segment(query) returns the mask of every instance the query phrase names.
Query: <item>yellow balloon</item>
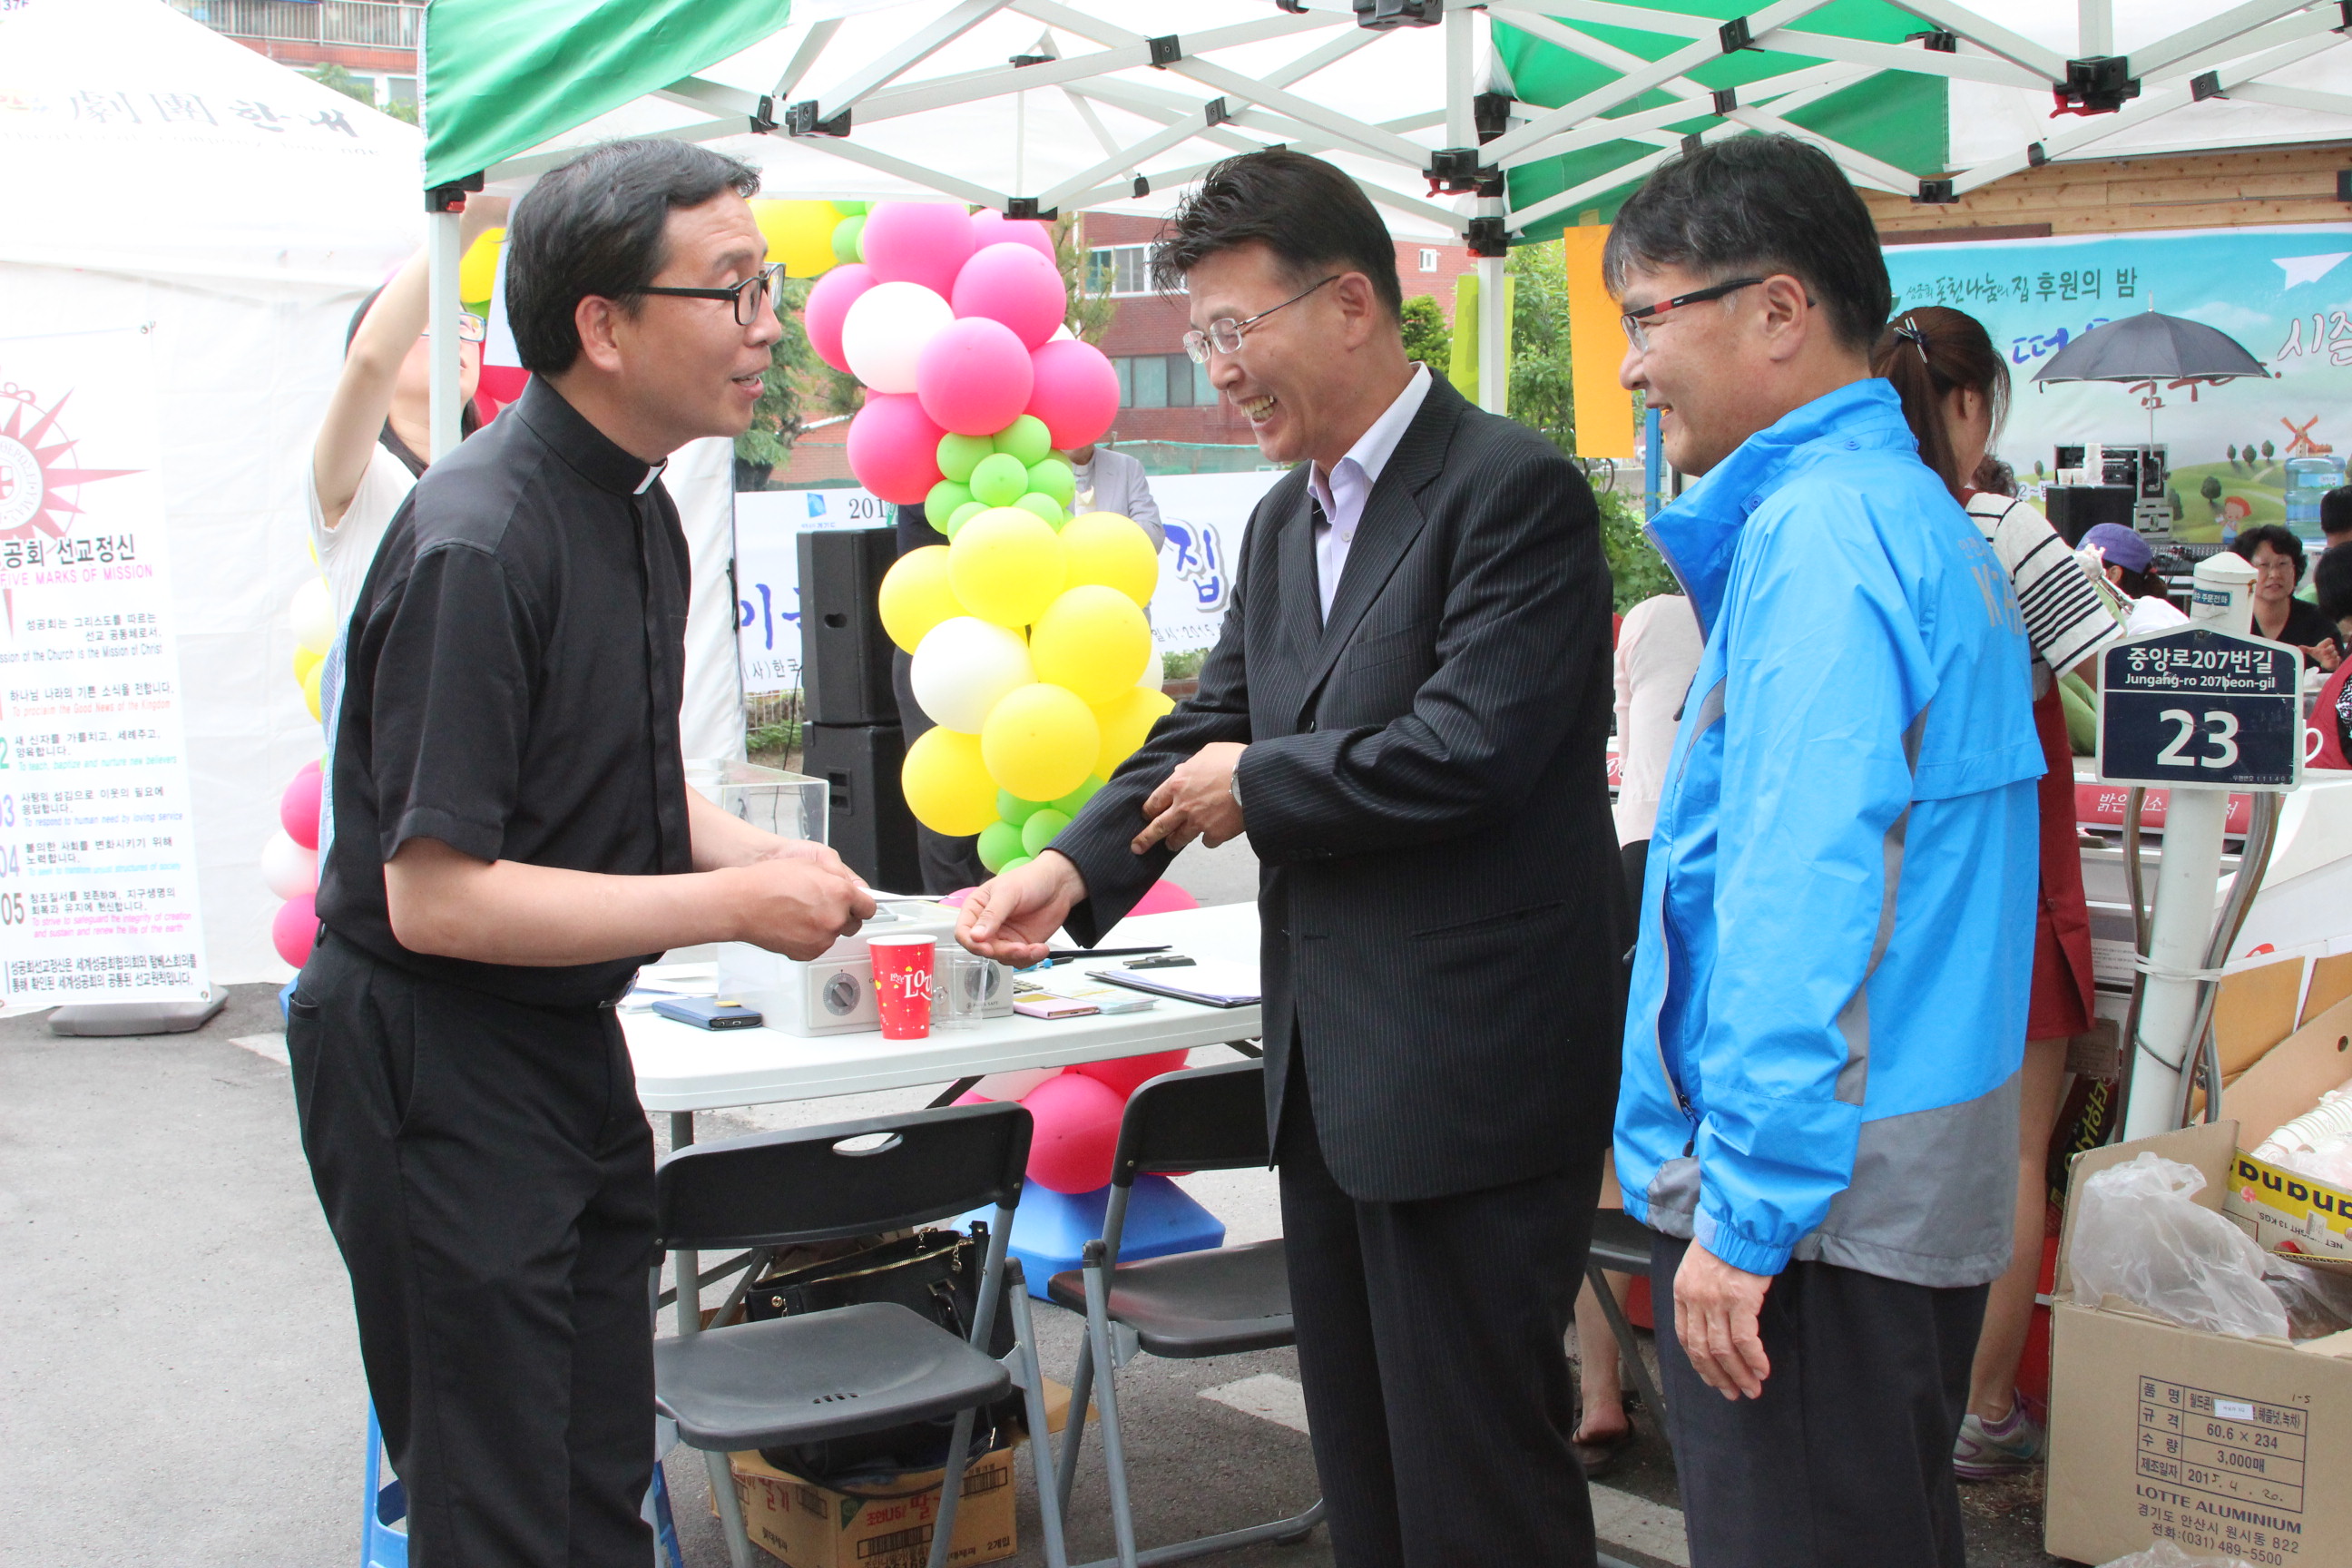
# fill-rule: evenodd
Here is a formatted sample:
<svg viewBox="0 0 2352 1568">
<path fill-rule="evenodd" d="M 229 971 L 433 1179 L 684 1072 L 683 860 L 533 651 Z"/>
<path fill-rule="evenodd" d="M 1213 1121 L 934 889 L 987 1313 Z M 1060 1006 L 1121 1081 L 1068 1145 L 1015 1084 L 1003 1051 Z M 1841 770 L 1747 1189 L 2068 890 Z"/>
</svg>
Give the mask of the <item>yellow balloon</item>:
<svg viewBox="0 0 2352 1568">
<path fill-rule="evenodd" d="M 1161 691 L 1137 685 L 1093 710 L 1102 736 L 1094 771 L 1106 780 L 1116 768 L 1141 746 L 1157 720 L 1172 710 L 1175 702 Z"/>
<path fill-rule="evenodd" d="M 919 548 L 900 558 L 886 575 L 878 590 L 878 610 L 885 630 L 898 647 L 911 654 L 929 631 L 945 620 L 966 615 L 950 586 L 949 568 L 950 550 L 944 545 Z"/>
<path fill-rule="evenodd" d="M 507 230 L 503 226 L 488 229 L 478 235 L 460 260 L 458 272 L 459 296 L 463 301 L 488 301 L 494 298 L 497 263 Z"/>
<path fill-rule="evenodd" d="M 1080 786 L 1093 769 L 1101 746 L 1101 731 L 1095 713 L 1076 693 L 1061 686 L 1043 682 L 1018 688 L 999 700 L 986 719 L 980 738 L 981 753 L 989 774 L 1009 794 L 1026 801 L 1054 800 Z"/>
<path fill-rule="evenodd" d="M 813 278 L 838 264 L 831 245 L 833 231 L 842 218 L 830 202 L 754 199 L 751 204 L 756 223 L 769 242 L 768 260 L 783 263 L 790 277 Z"/>
<path fill-rule="evenodd" d="M 959 529 L 949 549 L 950 580 L 955 595 L 968 614 L 1005 626 L 1019 627 L 1031 624 L 1062 594 L 1066 581 L 1066 552 L 1056 531 L 1034 513 L 1017 508 L 995 508 L 971 518 Z"/>
<path fill-rule="evenodd" d="M 935 832 L 950 837 L 974 836 L 997 819 L 996 785 L 983 763 L 981 737 L 936 727 L 921 735 L 908 750 L 902 766 L 901 787 L 910 810 L 919 821 Z"/>
<path fill-rule="evenodd" d="M 309 713 L 315 721 L 322 721 L 322 701 L 321 680 L 323 673 L 323 658 L 304 675 L 301 682 L 304 699 Z"/>
<path fill-rule="evenodd" d="M 1066 589 L 1039 617 L 1030 632 L 1030 651 L 1039 680 L 1066 686 L 1090 704 L 1106 704 L 1134 685 L 1148 668 L 1154 650 L 1150 627 L 1138 604 L 1118 589 L 1098 584 L 1082 584 Z"/>
<path fill-rule="evenodd" d="M 293 670 L 298 685 L 308 686 L 311 672 L 323 663 L 323 655 L 298 646 L 294 655 Z"/>
<path fill-rule="evenodd" d="M 1074 519 L 1059 531 L 1068 560 L 1067 575 L 1071 584 L 1094 584 L 1116 589 L 1139 605 L 1149 605 L 1158 578 L 1158 562 L 1149 536 L 1141 527 L 1121 514 L 1097 510 Z"/>
</svg>

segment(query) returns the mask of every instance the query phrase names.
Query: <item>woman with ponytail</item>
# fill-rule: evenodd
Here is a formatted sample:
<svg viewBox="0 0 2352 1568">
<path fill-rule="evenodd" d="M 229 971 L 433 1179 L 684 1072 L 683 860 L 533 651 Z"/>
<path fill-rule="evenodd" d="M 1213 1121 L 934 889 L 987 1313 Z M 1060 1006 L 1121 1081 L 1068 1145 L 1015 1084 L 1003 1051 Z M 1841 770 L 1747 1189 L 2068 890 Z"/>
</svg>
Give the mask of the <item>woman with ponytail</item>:
<svg viewBox="0 0 2352 1568">
<path fill-rule="evenodd" d="M 2038 1282 L 2048 1215 L 2047 1150 L 2060 1107 L 2068 1037 L 2092 1026 L 2092 958 L 2076 835 L 2073 760 L 2057 680 L 2124 634 L 2124 627 L 2077 559 L 2037 510 L 2011 497 L 1976 488 L 2006 413 L 2011 390 L 2008 365 L 1974 317 L 1944 307 L 1922 307 L 1899 313 L 1876 345 L 1872 369 L 1895 387 L 1923 460 L 1943 479 L 2009 573 L 2033 653 L 2034 712 L 2048 766 L 2041 785 L 2041 887 L 2026 1051 L 2021 1079 L 2018 1211 L 2011 1266 L 1991 1287 L 1973 1366 L 1969 1406 L 1956 1448 L 1955 1468 L 1961 1480 L 1987 1479 L 2028 1469 L 2040 1459 L 2044 1435 L 2016 1396 L 2015 1383 Z"/>
</svg>

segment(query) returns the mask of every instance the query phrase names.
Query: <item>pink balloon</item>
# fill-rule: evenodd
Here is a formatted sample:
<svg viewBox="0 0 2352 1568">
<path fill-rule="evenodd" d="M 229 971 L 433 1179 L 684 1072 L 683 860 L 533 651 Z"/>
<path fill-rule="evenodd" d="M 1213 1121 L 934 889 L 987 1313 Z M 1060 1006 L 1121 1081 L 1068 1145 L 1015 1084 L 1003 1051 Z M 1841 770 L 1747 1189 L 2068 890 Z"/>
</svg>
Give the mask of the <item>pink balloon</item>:
<svg viewBox="0 0 2352 1568">
<path fill-rule="evenodd" d="M 1000 321 L 1013 331 L 1026 349 L 1035 349 L 1049 340 L 1066 317 L 1067 297 L 1058 268 L 1030 247 L 1009 242 L 991 246 L 974 254 L 958 275 L 950 302 L 958 318 L 982 317 Z"/>
<path fill-rule="evenodd" d="M 844 373 L 849 369 L 842 348 L 842 324 L 851 305 L 878 280 L 869 267 L 857 262 L 835 267 L 823 275 L 813 288 L 803 312 L 803 326 L 813 349 L 826 364 Z"/>
<path fill-rule="evenodd" d="M 865 488 L 882 500 L 899 504 L 919 504 L 942 478 L 935 460 L 938 444 L 946 432 L 927 416 L 916 395 L 867 392 L 864 407 L 852 420 L 846 439 L 846 457 L 854 475 Z"/>
<path fill-rule="evenodd" d="M 1046 224 L 1030 220 L 1010 220 L 995 210 L 983 208 L 971 215 L 975 251 L 1000 243 L 1020 243 L 1037 250 L 1049 261 L 1056 260 L 1052 235 Z"/>
<path fill-rule="evenodd" d="M 974 232 L 962 206 L 945 203 L 885 202 L 871 208 L 862 233 L 864 262 L 877 281 L 912 281 L 946 297 L 951 290 L 956 275 L 971 254 Z"/>
<path fill-rule="evenodd" d="M 317 927 L 314 896 L 305 895 L 282 904 L 272 921 L 272 940 L 277 952 L 287 963 L 298 968 L 305 964 L 313 946 Z"/>
<path fill-rule="evenodd" d="M 1122 1097 L 1097 1079 L 1066 1072 L 1041 1084 L 1020 1101 L 1032 1113 L 1034 1127 L 1027 1177 L 1052 1190 L 1065 1194 L 1089 1193 L 1108 1184 L 1124 1103 Z"/>
<path fill-rule="evenodd" d="M 1066 451 L 1090 444 L 1108 430 L 1119 408 L 1118 374 L 1108 358 L 1093 346 L 1074 338 L 1049 342 L 1032 353 L 1034 385 L 1024 412 L 1039 417 L 1048 427 L 1054 447 Z"/>
<path fill-rule="evenodd" d="M 1065 1069 L 1066 1073 L 1090 1077 L 1112 1089 L 1123 1101 L 1145 1082 L 1162 1074 L 1181 1069 L 1187 1065 L 1189 1050 L 1178 1049 L 1136 1057 L 1080 1064 Z"/>
<path fill-rule="evenodd" d="M 1020 416 L 1031 395 L 1033 374 L 1028 350 L 1012 328 L 983 315 L 956 321 L 922 345 L 917 363 L 917 394 L 924 412 L 945 430 L 967 436 L 986 436 L 1004 428 Z"/>
<path fill-rule="evenodd" d="M 293 840 L 303 847 L 314 850 L 318 847 L 323 781 L 318 763 L 307 763 L 294 777 L 282 795 L 279 811 L 282 827 Z"/>
<path fill-rule="evenodd" d="M 1154 883 L 1129 911 L 1130 915 L 1150 914 L 1191 910 L 1200 908 L 1196 899 L 1180 887 L 1164 879 Z"/>
</svg>

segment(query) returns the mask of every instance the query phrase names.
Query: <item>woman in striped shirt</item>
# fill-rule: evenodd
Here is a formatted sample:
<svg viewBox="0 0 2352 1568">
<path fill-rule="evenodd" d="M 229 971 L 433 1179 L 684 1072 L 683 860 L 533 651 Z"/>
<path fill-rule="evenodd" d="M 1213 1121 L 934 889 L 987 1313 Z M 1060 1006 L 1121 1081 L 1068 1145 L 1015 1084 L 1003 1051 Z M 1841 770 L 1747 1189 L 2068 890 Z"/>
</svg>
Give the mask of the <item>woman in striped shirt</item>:
<svg viewBox="0 0 2352 1568">
<path fill-rule="evenodd" d="M 1873 370 L 1895 386 L 1922 456 L 1951 489 L 2010 574 L 2033 655 L 2034 712 L 2048 766 L 2040 790 L 2042 874 L 2027 1043 L 2021 1079 L 2020 1182 L 2011 1266 L 1990 1290 L 1974 1363 L 1969 1407 L 1957 1446 L 1954 1467 L 1962 1480 L 1985 1479 L 2030 1468 L 2040 1458 L 2043 1434 L 2016 1396 L 2015 1386 L 2042 1258 L 2050 1195 L 2044 1172 L 2064 1081 L 2067 1039 L 2091 1027 L 2093 981 L 2089 932 L 2076 837 L 2073 760 L 2057 680 L 2123 635 L 2123 624 L 2074 555 L 2037 509 L 2011 497 L 1979 490 L 1971 484 L 2006 414 L 2010 393 L 2009 367 L 1976 319 L 1952 309 L 1925 306 L 1898 315 L 1874 353 Z"/>
</svg>

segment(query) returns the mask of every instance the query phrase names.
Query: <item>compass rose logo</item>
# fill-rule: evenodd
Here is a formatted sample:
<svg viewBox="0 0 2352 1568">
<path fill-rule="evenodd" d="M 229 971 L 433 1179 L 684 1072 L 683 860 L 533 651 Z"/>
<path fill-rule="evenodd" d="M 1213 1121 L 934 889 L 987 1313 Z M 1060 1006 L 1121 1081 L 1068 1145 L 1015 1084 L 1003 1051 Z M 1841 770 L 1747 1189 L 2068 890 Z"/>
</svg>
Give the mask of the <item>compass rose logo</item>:
<svg viewBox="0 0 2352 1568">
<path fill-rule="evenodd" d="M 60 538 L 70 531 L 73 518 L 84 510 L 76 500 L 82 485 L 138 471 L 89 468 L 71 465 L 76 438 L 66 436 L 58 422 L 70 392 L 44 411 L 30 391 L 7 382 L 0 384 L 0 540 L 28 538 L 39 533 Z"/>
</svg>

